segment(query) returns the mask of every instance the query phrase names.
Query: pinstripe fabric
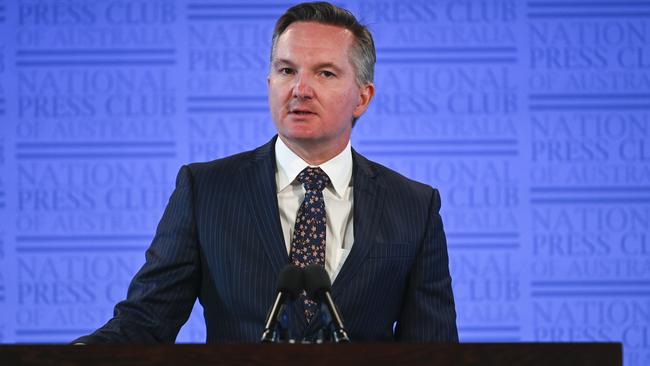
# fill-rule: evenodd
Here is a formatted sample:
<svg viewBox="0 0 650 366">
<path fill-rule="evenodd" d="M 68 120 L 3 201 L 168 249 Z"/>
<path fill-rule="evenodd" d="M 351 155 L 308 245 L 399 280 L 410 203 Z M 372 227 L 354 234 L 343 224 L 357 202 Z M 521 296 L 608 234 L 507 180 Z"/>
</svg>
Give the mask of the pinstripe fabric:
<svg viewBox="0 0 650 366">
<path fill-rule="evenodd" d="M 207 163 L 198 163 L 182 167 L 178 175 L 176 188 L 164 213 L 151 246 L 147 251 L 145 264 L 132 280 L 126 299 L 115 306 L 115 316 L 105 325 L 92 334 L 74 341 L 88 343 L 117 342 L 135 342 L 140 343 L 173 342 L 182 325 L 187 319 L 197 296 L 204 308 L 208 342 L 258 342 L 265 316 L 273 300 L 276 276 L 289 261 L 280 225 L 274 179 L 275 161 L 273 154 L 274 140 L 255 150 Z M 352 341 L 457 341 L 456 318 L 449 274 L 446 243 L 439 211 L 440 199 L 438 192 L 430 187 L 410 180 L 353 152 L 355 244 L 332 286 L 332 294 L 343 316 Z M 318 316 L 308 325 L 302 315 L 302 305 L 296 300 L 290 312 L 290 325 L 294 336 L 310 336 L 321 326 Z M 392 325 L 397 321 L 396 334 Z"/>
</svg>

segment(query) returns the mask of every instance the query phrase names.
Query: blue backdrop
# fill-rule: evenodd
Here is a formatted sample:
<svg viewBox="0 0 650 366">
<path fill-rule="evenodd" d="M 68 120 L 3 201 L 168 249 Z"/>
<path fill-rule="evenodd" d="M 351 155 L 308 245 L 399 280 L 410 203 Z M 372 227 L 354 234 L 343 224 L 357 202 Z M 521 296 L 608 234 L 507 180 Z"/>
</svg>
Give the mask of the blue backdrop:
<svg viewBox="0 0 650 366">
<path fill-rule="evenodd" d="M 377 45 L 376 98 L 353 132 L 353 146 L 365 155 L 441 190 L 461 340 L 465 342 L 554 341 L 623 341 L 626 366 L 650 365 L 650 1 L 541 1 L 491 0 L 386 1 L 351 0 L 342 3 L 372 28 Z M 127 283 L 144 259 L 144 254 L 172 188 L 177 169 L 185 162 L 213 159 L 261 145 L 275 133 L 267 109 L 266 82 L 272 25 L 290 3 L 195 0 L 0 0 L 0 342 L 66 342 L 99 326 L 111 316 L 113 304 L 125 296 Z M 197 308 L 178 339 L 184 342 L 204 342 L 205 330 Z"/>
</svg>

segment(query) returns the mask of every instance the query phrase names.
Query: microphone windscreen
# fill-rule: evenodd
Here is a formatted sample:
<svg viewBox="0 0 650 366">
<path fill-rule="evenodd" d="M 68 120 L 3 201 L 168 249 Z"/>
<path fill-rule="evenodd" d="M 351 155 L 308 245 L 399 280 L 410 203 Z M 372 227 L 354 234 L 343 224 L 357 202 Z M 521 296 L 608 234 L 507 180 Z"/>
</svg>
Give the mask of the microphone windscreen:
<svg viewBox="0 0 650 366">
<path fill-rule="evenodd" d="M 301 269 L 295 266 L 291 265 L 286 265 L 282 270 L 279 275 L 277 281 L 277 291 L 280 292 L 281 291 L 287 293 L 290 299 L 295 299 L 304 288 L 303 277 L 303 273 Z"/>
<path fill-rule="evenodd" d="M 331 281 L 323 265 L 311 264 L 306 266 L 303 270 L 305 289 L 309 297 L 320 300 L 324 293 L 331 290 Z"/>
</svg>

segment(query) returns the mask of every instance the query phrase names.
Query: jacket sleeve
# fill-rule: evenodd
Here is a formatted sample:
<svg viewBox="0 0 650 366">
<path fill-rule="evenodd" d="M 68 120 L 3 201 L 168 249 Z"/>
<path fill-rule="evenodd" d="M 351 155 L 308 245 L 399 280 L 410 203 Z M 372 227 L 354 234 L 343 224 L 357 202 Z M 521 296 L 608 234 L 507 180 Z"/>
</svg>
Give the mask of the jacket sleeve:
<svg viewBox="0 0 650 366">
<path fill-rule="evenodd" d="M 439 213 L 441 204 L 439 192 L 434 188 L 429 206 L 427 225 L 419 251 L 409 275 L 403 304 L 396 328 L 396 336 L 398 340 L 409 342 L 458 342 L 455 307 L 451 284 L 448 262 L 447 246 L 441 217 Z"/>
<path fill-rule="evenodd" d="M 155 236 L 145 255 L 146 261 L 130 283 L 126 300 L 122 301 L 115 306 L 113 318 L 92 334 L 78 338 L 72 343 L 119 343 L 123 342 L 140 343 L 174 342 L 181 327 L 188 319 L 200 288 L 201 274 L 199 250 L 193 204 L 194 197 L 191 171 L 187 166 L 183 166 L 178 173 L 175 190 L 172 194 L 157 228 Z"/>
</svg>

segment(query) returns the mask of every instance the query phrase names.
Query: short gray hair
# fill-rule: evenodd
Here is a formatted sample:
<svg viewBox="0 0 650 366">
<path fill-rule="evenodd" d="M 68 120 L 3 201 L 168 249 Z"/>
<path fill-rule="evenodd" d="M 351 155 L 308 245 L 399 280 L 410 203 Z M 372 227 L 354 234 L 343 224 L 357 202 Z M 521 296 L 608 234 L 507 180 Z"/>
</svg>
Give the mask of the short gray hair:
<svg viewBox="0 0 650 366">
<path fill-rule="evenodd" d="M 309 3 L 301 3 L 290 8 L 276 21 L 272 39 L 271 62 L 274 56 L 277 42 L 282 33 L 294 22 L 315 22 L 328 25 L 338 26 L 349 30 L 354 36 L 354 42 L 351 48 L 350 60 L 356 72 L 356 82 L 360 87 L 373 82 L 374 78 L 374 68 L 376 61 L 376 53 L 373 38 L 367 27 L 361 24 L 352 13 L 345 9 L 338 7 L 326 2 L 311 2 Z"/>
</svg>

